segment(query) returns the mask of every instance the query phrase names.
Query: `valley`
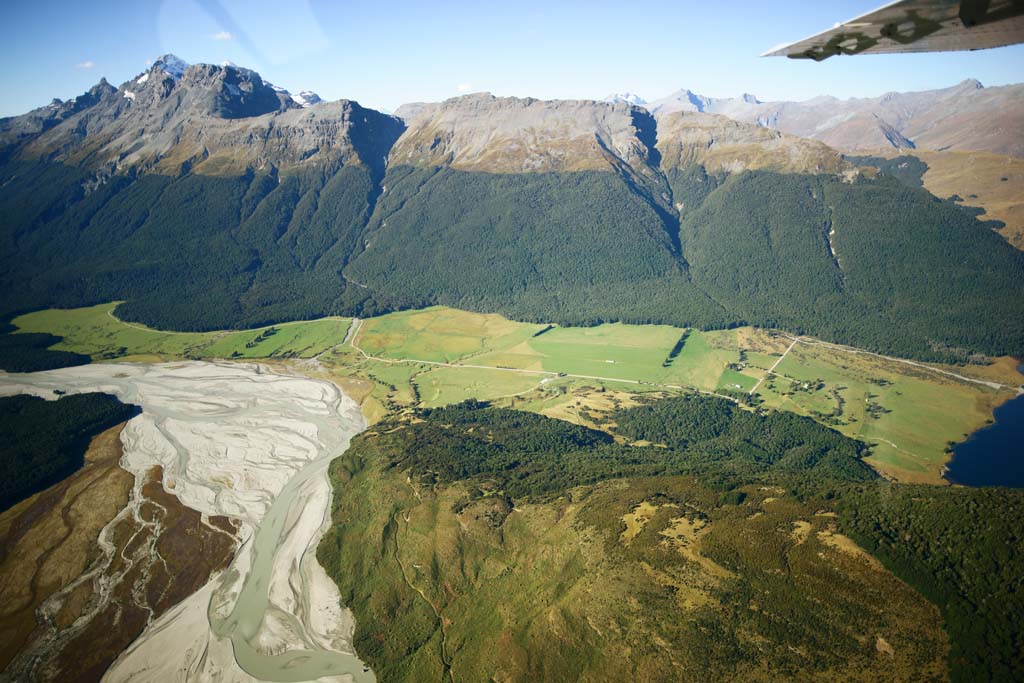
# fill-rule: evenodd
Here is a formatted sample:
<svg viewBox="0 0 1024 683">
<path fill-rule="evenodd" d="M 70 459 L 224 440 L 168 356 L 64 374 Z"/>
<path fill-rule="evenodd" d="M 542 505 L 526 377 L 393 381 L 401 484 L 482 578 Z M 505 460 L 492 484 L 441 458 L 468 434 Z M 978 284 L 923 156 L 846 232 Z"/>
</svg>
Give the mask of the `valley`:
<svg viewBox="0 0 1024 683">
<path fill-rule="evenodd" d="M 335 381 L 358 401 L 370 421 L 407 408 L 443 406 L 470 398 L 576 420 L 609 394 L 702 392 L 808 416 L 873 446 L 868 461 L 882 473 L 900 482 L 943 483 L 941 474 L 951 443 L 959 442 L 990 420 L 994 409 L 1017 394 L 1024 378 L 1013 363 L 997 359 L 989 365 L 949 366 L 908 362 L 769 330 L 747 327 L 709 332 L 667 326 L 612 324 L 581 328 L 513 322 L 502 317 L 439 307 L 395 313 L 367 319 L 330 319 L 277 325 L 278 332 L 267 337 L 265 327 L 246 331 L 173 334 L 117 320 L 113 304 L 66 311 L 43 311 L 14 319 L 19 331 L 54 334 L 64 339 L 54 348 L 118 362 L 187 359 L 260 359 L 286 364 L 295 371 Z"/>
<path fill-rule="evenodd" d="M 809 681 L 1002 682 L 1023 677 L 1024 557 L 1020 528 L 1024 496 L 1009 465 L 1024 393 L 1023 86 L 964 81 L 953 87 L 861 98 L 763 102 L 752 95 L 715 99 L 684 89 L 648 104 L 634 95 L 595 100 L 496 96 L 460 83 L 457 97 L 381 109 L 289 91 L 230 61 L 190 64 L 168 53 L 119 86 L 102 79 L 83 94 L 0 120 L 0 402 L 5 426 L 0 544 L 0 681 L 367 683 L 374 681 Z"/>
<path fill-rule="evenodd" d="M 919 632 L 920 623 L 938 623 L 933 606 L 861 550 L 833 521 L 844 508 L 815 498 L 815 476 L 756 475 L 739 465 L 723 478 L 714 459 L 655 475 L 649 464 L 607 483 L 601 469 L 564 489 L 541 475 L 537 494 L 502 484 L 420 481 L 345 449 L 349 436 L 370 423 L 369 438 L 416 423 L 419 412 L 477 399 L 574 428 L 611 430 L 614 444 L 672 443 L 669 437 L 635 433 L 626 417 L 675 397 L 704 397 L 749 416 L 753 406 L 804 416 L 871 445 L 858 456 L 891 481 L 939 484 L 949 445 L 984 425 L 994 408 L 1015 395 L 1024 377 L 1004 358 L 985 365 L 947 366 L 894 359 L 776 331 L 747 327 L 715 331 L 617 323 L 584 328 L 514 322 L 497 315 L 434 307 L 367 318 L 314 320 L 239 331 L 179 334 L 118 320 L 115 303 L 80 309 L 42 311 L 15 318 L 16 332 L 60 336 L 56 349 L 93 357 L 91 365 L 42 373 L 1 375 L 3 391 L 113 390 L 144 408 L 121 439 L 134 481 L 132 501 L 100 535 L 131 540 L 136 557 L 122 581 L 163 597 L 131 629 L 115 628 L 108 658 L 124 647 L 103 680 L 182 680 L 187 669 L 236 680 L 297 681 L 322 671 L 350 672 L 359 680 L 460 676 L 496 666 L 512 679 L 560 675 L 600 662 L 611 675 L 617 659 L 661 677 L 665 647 L 673 665 L 725 672 L 737 662 L 767 661 L 811 677 L 807 662 L 786 654 L 769 621 L 742 626 L 762 633 L 704 654 L 677 644 L 734 628 L 752 615 L 730 607 L 741 593 L 759 610 L 781 594 L 789 609 L 797 608 L 822 571 L 843 573 L 849 591 L 814 622 L 831 639 L 864 641 L 836 658 L 835 665 L 812 676 L 902 680 L 945 680 L 946 631 Z M 765 561 L 727 559 L 749 537 L 750 519 L 757 519 L 765 549 L 781 543 L 788 579 L 772 586 L 746 583 Z M 550 624 L 554 632 L 493 632 L 507 655 L 530 650 L 531 659 L 490 660 L 491 653 L 464 649 L 496 624 L 480 618 L 493 609 L 512 624 Z M 510 592 L 565 591 L 548 583 L 554 574 L 575 585 L 551 614 L 487 601 Z M 393 525 L 394 566 L 376 565 L 372 577 L 345 563 L 362 562 L 352 548 L 374 554 L 375 524 Z M 43 651 L 63 662 L 79 641 L 60 629 L 21 660 L 40 676 Z M 415 647 L 417 654 L 393 669 L 369 642 L 382 620 L 389 622 L 387 647 Z M 210 565 L 171 572 L 171 559 L 198 542 L 223 554 L 207 553 Z M 368 594 L 417 605 L 397 624 L 363 602 Z M 850 604 L 868 586 L 884 586 L 885 600 L 851 622 Z M 630 541 L 616 543 L 618 520 L 653 504 Z M 340 596 L 312 556 L 322 533 L 350 550 L 337 555 L 320 546 L 320 561 L 340 588 Z M 611 587 L 619 582 L 640 591 L 627 616 L 612 617 L 627 598 Z M 655 624 L 644 614 L 681 608 L 684 622 Z M 569 636 L 582 651 L 550 653 L 542 643 Z M 789 647 L 821 648 L 820 635 L 792 633 Z M 321 411 L 316 395 L 342 406 L 343 427 Z M 202 662 L 160 658 L 160 651 L 207 652 Z M 742 510 L 723 507 L 722 487 L 736 491 Z M 55 604 L 80 604 L 86 594 L 66 589 Z M 581 613 L 573 595 L 602 596 Z M 132 533 L 115 521 L 134 517 L 142 526 Z M 776 643 L 770 651 L 748 649 L 762 637 Z M 362 522 L 332 525 L 325 515 L 332 505 L 335 517 Z M 315 423 L 318 459 L 305 431 Z M 97 577 L 125 570 L 100 564 Z M 855 479 L 876 476 L 862 464 L 854 475 Z M 167 575 L 186 582 L 157 588 Z M 151 563 L 168 554 L 166 573 Z M 112 590 L 109 605 L 128 608 Z M 83 623 L 103 624 L 103 611 Z"/>
</svg>

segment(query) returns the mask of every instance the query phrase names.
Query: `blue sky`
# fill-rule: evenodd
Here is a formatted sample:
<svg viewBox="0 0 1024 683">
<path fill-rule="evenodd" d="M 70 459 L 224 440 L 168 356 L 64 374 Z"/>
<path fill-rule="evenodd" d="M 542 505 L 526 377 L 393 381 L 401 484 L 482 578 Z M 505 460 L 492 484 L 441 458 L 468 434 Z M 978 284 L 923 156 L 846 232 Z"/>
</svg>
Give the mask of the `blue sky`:
<svg viewBox="0 0 1024 683">
<path fill-rule="evenodd" d="M 233 62 L 256 69 L 268 80 L 296 92 L 309 88 L 327 99 L 350 98 L 369 106 L 391 110 L 403 102 L 441 99 L 472 91 L 544 98 L 601 98 L 612 92 L 633 91 L 651 100 L 683 87 L 711 96 L 730 96 L 749 91 L 762 99 L 805 99 L 821 93 L 845 97 L 944 87 L 973 76 L 989 86 L 1024 81 L 1024 45 L 979 52 L 889 56 L 839 57 L 820 63 L 756 56 L 776 44 L 797 40 L 882 4 L 882 0 L 813 2 L 701 2 L 689 0 L 637 2 L 561 2 L 557 0 L 512 2 L 356 2 L 309 0 L 263 2 L 230 0 L 40 1 L 5 0 L 0 8 L 0 116 L 21 113 L 57 97 L 64 99 L 81 93 L 104 76 L 116 86 L 144 70 L 149 60 L 170 51 L 190 62 Z"/>
</svg>

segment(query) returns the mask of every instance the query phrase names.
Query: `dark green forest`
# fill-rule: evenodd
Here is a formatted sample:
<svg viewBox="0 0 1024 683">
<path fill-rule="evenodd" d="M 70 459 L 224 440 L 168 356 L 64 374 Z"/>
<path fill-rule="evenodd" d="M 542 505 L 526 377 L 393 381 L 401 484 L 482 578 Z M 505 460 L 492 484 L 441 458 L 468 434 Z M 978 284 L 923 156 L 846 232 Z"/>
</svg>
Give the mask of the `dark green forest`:
<svg viewBox="0 0 1024 683">
<path fill-rule="evenodd" d="M 101 432 L 137 414 L 137 406 L 122 403 L 114 396 L 101 393 L 89 393 L 64 396 L 52 401 L 24 394 L 0 398 L 0 433 L 4 434 L 0 448 L 0 511 L 5 510 L 21 500 L 67 477 L 83 465 L 85 453 L 92 438 Z"/>
<path fill-rule="evenodd" d="M 839 501 L 842 523 L 848 534 L 941 609 L 951 641 L 950 663 L 955 681 L 1019 681 L 1024 675 L 1024 533 L 1020 522 L 1024 513 L 1024 489 L 947 487 L 883 483 L 873 487 L 845 490 Z"/>
<path fill-rule="evenodd" d="M 542 501 L 609 478 L 653 477 L 688 474 L 719 493 L 722 504 L 742 505 L 746 497 L 740 487 L 752 485 L 779 487 L 815 508 L 839 511 L 840 528 L 939 608 L 952 643 L 949 661 L 953 681 L 1015 681 L 1024 673 L 1024 627 L 1024 557 L 1019 521 L 1024 505 L 1024 490 L 979 489 L 893 484 L 880 479 L 862 460 L 866 446 L 808 419 L 783 412 L 751 412 L 720 398 L 695 395 L 660 400 L 614 413 L 617 434 L 656 443 L 656 448 L 615 444 L 606 433 L 538 415 L 491 407 L 475 401 L 418 413 L 416 422 L 392 417 L 355 439 L 349 452 L 331 466 L 334 477 L 346 478 L 345 468 L 360 458 L 383 458 L 383 467 L 413 476 L 423 486 L 469 480 L 473 491 L 489 491 L 515 500 Z"/>
<path fill-rule="evenodd" d="M 365 316 L 436 303 L 538 322 L 585 325 L 616 321 L 718 328 L 749 324 L 780 328 L 887 353 L 927 360 L 953 360 L 967 351 L 996 355 L 1024 353 L 1024 257 L 970 211 L 888 176 L 845 182 L 833 177 L 761 172 L 711 175 L 698 165 L 665 172 L 665 197 L 681 208 L 676 217 L 621 175 L 605 172 L 494 174 L 394 166 L 383 176 L 360 165 L 220 177 L 114 176 L 95 186 L 82 170 L 56 164 L 12 162 L 0 169 L 1 314 L 125 299 L 117 315 L 159 328 L 189 330 L 248 327 L 333 314 Z"/>
<path fill-rule="evenodd" d="M 250 173 L 241 177 L 186 176 L 174 178 L 152 174 L 135 179 L 115 177 L 84 195 L 82 173 L 66 166 L 18 164 L 5 170 L 10 176 L 0 200 L 4 259 L 0 265 L 0 282 L 4 288 L 3 312 L 8 314 L 49 306 L 72 307 L 119 299 L 127 301 L 118 308 L 118 316 L 164 329 L 195 330 L 254 327 L 289 319 L 305 319 L 344 312 L 369 315 L 393 308 L 393 304 L 378 305 L 365 289 L 347 286 L 339 271 L 355 248 L 360 232 L 369 215 L 375 186 L 369 170 L 360 166 L 343 167 L 332 172 L 324 169 L 279 176 L 275 173 Z"/>
<path fill-rule="evenodd" d="M 62 337 L 44 333 L 24 333 L 12 334 L 15 327 L 9 323 L 0 323 L 0 369 L 9 372 L 35 372 L 64 367 L 87 364 L 91 360 L 89 356 L 68 351 L 54 350 L 50 348 L 61 341 Z"/>
<path fill-rule="evenodd" d="M 805 417 L 779 412 L 762 415 L 742 410 L 726 399 L 693 395 L 615 413 L 619 434 L 670 448 L 617 445 L 607 433 L 525 412 L 491 408 L 473 400 L 453 406 L 420 411 L 423 422 L 381 437 L 388 451 L 398 454 L 392 465 L 420 476 L 434 477 L 445 482 L 478 477 L 494 481 L 513 498 L 556 492 L 610 478 L 699 474 L 711 485 L 724 491 L 756 481 L 774 481 L 779 475 L 800 473 L 805 483 L 834 480 L 871 481 L 878 476 L 860 460 L 864 446 Z"/>
</svg>

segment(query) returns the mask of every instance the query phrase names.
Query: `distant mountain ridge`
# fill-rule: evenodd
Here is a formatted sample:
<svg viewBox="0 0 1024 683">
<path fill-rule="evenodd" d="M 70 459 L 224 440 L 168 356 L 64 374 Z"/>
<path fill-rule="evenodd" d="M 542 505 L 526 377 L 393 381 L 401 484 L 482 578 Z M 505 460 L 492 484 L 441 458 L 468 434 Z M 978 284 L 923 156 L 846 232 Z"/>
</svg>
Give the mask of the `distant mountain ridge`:
<svg viewBox="0 0 1024 683">
<path fill-rule="evenodd" d="M 691 111 L 720 114 L 738 121 L 776 129 L 792 135 L 819 140 L 839 150 L 853 152 L 886 148 L 909 149 L 918 147 L 936 151 L 955 150 L 985 151 L 1024 158 L 1024 84 L 985 88 L 978 80 L 970 79 L 948 88 L 919 92 L 899 93 L 891 92 L 875 98 L 841 99 L 823 96 L 804 101 L 762 102 L 748 93 L 736 98 L 708 98 L 684 89 L 663 98 L 651 101 L 646 105 L 655 115 L 679 111 Z"/>
</svg>

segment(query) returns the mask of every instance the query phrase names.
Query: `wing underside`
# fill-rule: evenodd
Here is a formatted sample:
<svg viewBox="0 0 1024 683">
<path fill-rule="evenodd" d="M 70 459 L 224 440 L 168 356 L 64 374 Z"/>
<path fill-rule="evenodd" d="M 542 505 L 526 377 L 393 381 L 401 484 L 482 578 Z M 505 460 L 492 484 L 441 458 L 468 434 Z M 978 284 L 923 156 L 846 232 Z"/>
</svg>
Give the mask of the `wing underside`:
<svg viewBox="0 0 1024 683">
<path fill-rule="evenodd" d="M 833 28 L 800 41 L 768 50 L 763 56 L 782 56 L 819 61 L 838 55 L 970 50 L 991 48 L 1024 42 L 1024 0 L 898 0 L 859 17 L 837 24 Z"/>
</svg>

